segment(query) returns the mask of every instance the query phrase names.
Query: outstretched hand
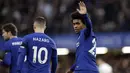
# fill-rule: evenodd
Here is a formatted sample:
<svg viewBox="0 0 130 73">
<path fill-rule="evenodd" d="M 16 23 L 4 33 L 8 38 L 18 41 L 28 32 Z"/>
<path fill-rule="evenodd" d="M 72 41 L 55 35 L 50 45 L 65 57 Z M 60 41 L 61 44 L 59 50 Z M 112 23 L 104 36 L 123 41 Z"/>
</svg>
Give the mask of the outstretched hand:
<svg viewBox="0 0 130 73">
<path fill-rule="evenodd" d="M 84 2 L 80 1 L 79 4 L 79 9 L 76 10 L 81 14 L 87 14 L 87 10 L 86 6 Z"/>
<path fill-rule="evenodd" d="M 69 70 L 65 73 L 73 73 L 73 71 Z"/>
</svg>

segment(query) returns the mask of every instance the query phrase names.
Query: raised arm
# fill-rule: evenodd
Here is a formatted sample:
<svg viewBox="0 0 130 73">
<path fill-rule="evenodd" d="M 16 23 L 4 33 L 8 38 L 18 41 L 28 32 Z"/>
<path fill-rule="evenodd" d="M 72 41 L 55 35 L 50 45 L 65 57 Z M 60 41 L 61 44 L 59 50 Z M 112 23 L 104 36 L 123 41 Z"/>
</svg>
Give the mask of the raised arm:
<svg viewBox="0 0 130 73">
<path fill-rule="evenodd" d="M 79 4 L 79 9 L 76 10 L 84 17 L 84 19 L 86 27 L 86 33 L 85 31 L 86 35 L 90 35 L 90 34 L 92 30 L 92 23 L 88 15 L 87 10 L 85 3 L 80 1 Z"/>
</svg>

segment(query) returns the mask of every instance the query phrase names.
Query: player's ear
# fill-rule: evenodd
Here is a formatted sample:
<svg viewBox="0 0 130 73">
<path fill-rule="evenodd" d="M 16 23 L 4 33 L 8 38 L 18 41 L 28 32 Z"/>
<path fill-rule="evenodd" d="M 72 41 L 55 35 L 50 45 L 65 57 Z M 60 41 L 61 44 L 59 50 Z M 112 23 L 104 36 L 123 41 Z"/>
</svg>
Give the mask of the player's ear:
<svg viewBox="0 0 130 73">
<path fill-rule="evenodd" d="M 46 30 L 46 24 L 44 27 L 44 30 Z"/>
<path fill-rule="evenodd" d="M 36 28 L 34 25 L 33 27 L 34 31 Z"/>
</svg>

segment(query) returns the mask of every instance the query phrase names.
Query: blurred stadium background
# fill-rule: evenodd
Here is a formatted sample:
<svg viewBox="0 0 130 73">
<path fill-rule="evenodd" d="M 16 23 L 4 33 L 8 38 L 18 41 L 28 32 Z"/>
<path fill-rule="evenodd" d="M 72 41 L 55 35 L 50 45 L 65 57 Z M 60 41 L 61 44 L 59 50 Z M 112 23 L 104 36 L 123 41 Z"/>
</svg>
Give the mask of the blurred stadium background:
<svg viewBox="0 0 130 73">
<path fill-rule="evenodd" d="M 0 0 L 0 26 L 5 23 L 9 22 L 13 22 L 18 28 L 19 32 L 19 36 L 21 37 L 25 35 L 33 32 L 32 26 L 34 18 L 38 16 L 46 16 L 47 20 L 48 20 L 46 34 L 50 35 L 56 42 L 57 44 L 59 57 L 59 61 L 57 73 L 65 73 L 68 69 L 73 63 L 75 58 L 75 42 L 77 37 L 73 30 L 72 25 L 70 21 L 70 16 L 71 12 L 75 11 L 78 4 L 79 0 Z M 89 14 L 93 23 L 93 27 L 97 37 L 97 47 L 98 45 L 97 52 L 98 56 L 102 58 L 109 64 L 111 65 L 113 69 L 113 73 L 130 73 L 130 38 L 130 0 L 87 0 L 87 6 Z M 4 42 L 1 36 L 0 38 L 0 47 L 2 48 Z"/>
</svg>

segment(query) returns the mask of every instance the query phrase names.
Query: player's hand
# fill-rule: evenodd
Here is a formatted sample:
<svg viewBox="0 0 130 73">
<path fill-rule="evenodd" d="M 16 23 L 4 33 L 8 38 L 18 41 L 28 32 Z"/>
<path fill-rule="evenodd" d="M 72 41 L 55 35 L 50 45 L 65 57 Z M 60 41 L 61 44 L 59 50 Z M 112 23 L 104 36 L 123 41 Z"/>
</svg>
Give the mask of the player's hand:
<svg viewBox="0 0 130 73">
<path fill-rule="evenodd" d="M 87 10 L 86 6 L 84 2 L 80 1 L 79 4 L 79 9 L 76 10 L 81 14 L 87 14 Z"/>
<path fill-rule="evenodd" d="M 72 73 L 74 72 L 70 70 L 65 73 Z"/>
</svg>

